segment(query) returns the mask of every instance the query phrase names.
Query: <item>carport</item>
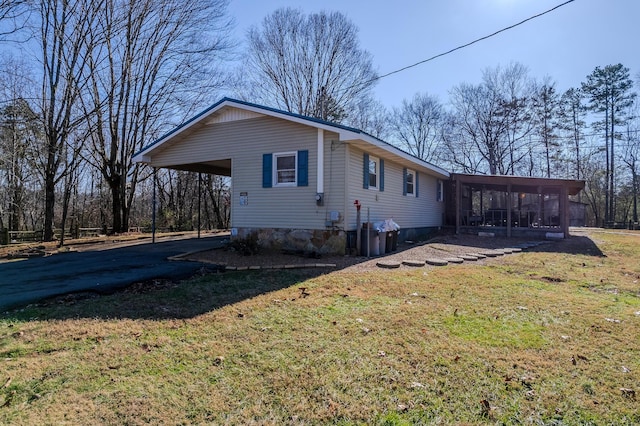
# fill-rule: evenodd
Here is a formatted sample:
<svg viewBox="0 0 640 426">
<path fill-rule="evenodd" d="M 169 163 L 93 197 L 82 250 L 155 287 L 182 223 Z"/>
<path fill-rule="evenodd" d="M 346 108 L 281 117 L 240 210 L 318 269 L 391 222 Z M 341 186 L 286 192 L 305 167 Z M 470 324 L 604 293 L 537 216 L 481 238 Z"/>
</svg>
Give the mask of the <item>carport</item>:
<svg viewBox="0 0 640 426">
<path fill-rule="evenodd" d="M 196 133 L 204 127 L 216 122 L 216 118 L 220 114 L 215 112 L 209 115 L 207 120 L 201 119 L 209 113 L 209 108 L 163 136 L 134 155 L 134 161 L 144 163 L 153 168 L 154 175 L 161 168 L 198 173 L 198 205 L 197 212 L 198 222 L 197 226 L 198 238 L 200 238 L 201 224 L 202 174 L 208 174 L 228 177 L 232 177 L 232 160 L 223 154 L 213 158 L 210 156 L 193 158 L 186 162 L 182 156 L 177 156 L 171 151 L 175 149 L 173 144 L 163 143 L 177 134 L 182 138 L 186 138 Z M 154 177 L 153 182 L 152 234 L 152 239 L 155 243 L 157 196 L 156 179 Z"/>
</svg>

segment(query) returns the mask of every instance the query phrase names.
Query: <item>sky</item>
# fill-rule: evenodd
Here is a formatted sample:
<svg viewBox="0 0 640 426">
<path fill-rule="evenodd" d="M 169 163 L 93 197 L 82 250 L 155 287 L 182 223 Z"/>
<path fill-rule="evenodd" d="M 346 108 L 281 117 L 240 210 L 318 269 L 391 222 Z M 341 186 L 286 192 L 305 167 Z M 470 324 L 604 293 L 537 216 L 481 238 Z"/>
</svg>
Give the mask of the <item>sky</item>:
<svg viewBox="0 0 640 426">
<path fill-rule="evenodd" d="M 575 0 L 558 9 L 491 38 L 442 57 L 380 80 L 374 90 L 375 97 L 387 108 L 400 106 L 403 99 L 410 99 L 419 92 L 437 96 L 442 103 L 447 104 L 450 89 L 462 83 L 478 84 L 481 80 L 483 70 L 518 62 L 528 67 L 531 78 L 541 79 L 550 75 L 560 93 L 572 87 L 577 87 L 597 67 L 620 63 L 629 68 L 634 81 L 638 82 L 640 71 L 640 0 Z M 254 25 L 260 25 L 264 17 L 281 7 L 293 7 L 308 13 L 323 11 L 341 11 L 359 28 L 360 46 L 372 54 L 374 65 L 380 75 L 405 67 L 490 34 L 561 4 L 567 0 L 282 0 L 230 0 L 229 13 L 236 21 L 235 38 L 244 41 L 247 29 Z"/>
</svg>

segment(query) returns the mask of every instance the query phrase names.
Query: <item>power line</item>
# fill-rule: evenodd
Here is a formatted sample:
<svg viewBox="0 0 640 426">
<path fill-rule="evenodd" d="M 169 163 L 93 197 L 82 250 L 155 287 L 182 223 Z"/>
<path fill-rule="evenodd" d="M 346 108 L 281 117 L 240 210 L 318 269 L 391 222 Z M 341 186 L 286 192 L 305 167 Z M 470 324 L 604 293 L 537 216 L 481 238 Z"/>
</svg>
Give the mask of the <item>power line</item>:
<svg viewBox="0 0 640 426">
<path fill-rule="evenodd" d="M 368 84 L 401 72 L 452 53 L 472 45 L 479 42 L 495 36 L 501 33 L 514 28 L 532 20 L 552 12 L 576 0 L 568 0 L 550 9 L 532 16 L 510 26 L 503 28 L 488 35 L 484 36 L 462 45 L 456 47 L 445 52 L 440 53 L 431 57 L 401 68 L 376 77 L 362 83 L 357 84 L 350 87 L 346 90 L 350 89 L 356 86 Z"/>
</svg>

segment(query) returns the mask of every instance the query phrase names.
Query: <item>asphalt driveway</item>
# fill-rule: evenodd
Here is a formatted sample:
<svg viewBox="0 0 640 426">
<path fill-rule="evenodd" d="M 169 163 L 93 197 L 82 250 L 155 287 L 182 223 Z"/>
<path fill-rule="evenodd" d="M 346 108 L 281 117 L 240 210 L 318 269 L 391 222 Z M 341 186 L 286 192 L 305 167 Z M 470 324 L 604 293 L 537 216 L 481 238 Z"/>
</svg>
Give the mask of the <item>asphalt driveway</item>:
<svg viewBox="0 0 640 426">
<path fill-rule="evenodd" d="M 194 238 L 138 244 L 106 249 L 92 249 L 80 252 L 72 252 L 14 262 L 0 263 L 0 311 L 18 307 L 49 297 L 82 291 L 92 291 L 107 293 L 134 283 L 156 278 L 170 278 L 177 279 L 190 276 L 203 266 L 199 263 L 183 261 L 169 261 L 169 257 L 189 252 L 204 250 L 220 247 L 228 236 Z"/>
</svg>

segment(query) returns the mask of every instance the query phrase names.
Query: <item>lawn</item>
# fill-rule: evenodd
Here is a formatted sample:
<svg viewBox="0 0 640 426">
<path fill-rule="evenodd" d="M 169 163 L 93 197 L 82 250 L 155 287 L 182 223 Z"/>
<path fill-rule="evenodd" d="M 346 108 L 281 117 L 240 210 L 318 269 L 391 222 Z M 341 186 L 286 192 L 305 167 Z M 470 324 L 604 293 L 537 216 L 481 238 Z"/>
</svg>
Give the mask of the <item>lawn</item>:
<svg viewBox="0 0 640 426">
<path fill-rule="evenodd" d="M 530 251 L 478 263 L 427 269 L 356 272 L 312 270 L 253 271 L 206 275 L 178 283 L 157 282 L 108 296 L 64 298 L 42 306 L 34 306 L 0 315 L 0 424 L 397 424 L 639 424 L 640 348 L 640 234 L 593 232 L 587 235 L 602 253 L 580 254 L 552 251 Z"/>
</svg>

